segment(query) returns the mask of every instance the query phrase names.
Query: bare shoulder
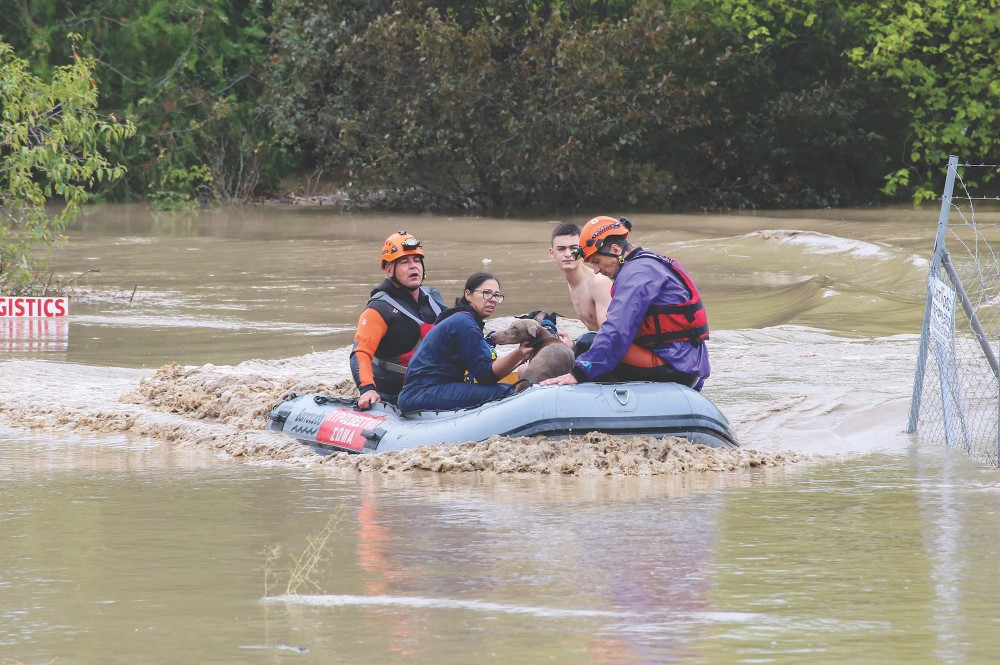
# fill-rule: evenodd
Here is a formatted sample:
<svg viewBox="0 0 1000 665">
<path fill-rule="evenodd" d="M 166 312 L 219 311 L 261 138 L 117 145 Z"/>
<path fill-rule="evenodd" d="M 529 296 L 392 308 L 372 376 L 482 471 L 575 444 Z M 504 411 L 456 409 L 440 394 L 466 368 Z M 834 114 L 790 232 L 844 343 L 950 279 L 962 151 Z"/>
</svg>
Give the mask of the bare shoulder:
<svg viewBox="0 0 1000 665">
<path fill-rule="evenodd" d="M 595 272 L 593 279 L 589 283 L 589 290 L 596 301 L 601 297 L 610 297 L 610 291 L 612 284 L 611 279 L 604 275 Z"/>
</svg>

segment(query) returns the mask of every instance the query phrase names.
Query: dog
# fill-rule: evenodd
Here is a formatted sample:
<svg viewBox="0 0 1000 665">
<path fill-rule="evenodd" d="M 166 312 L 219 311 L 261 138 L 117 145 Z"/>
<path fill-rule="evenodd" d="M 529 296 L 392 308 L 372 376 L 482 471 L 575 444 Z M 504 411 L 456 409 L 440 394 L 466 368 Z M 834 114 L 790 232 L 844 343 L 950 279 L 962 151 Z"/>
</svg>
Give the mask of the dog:
<svg viewBox="0 0 1000 665">
<path fill-rule="evenodd" d="M 535 383 L 567 373 L 572 369 L 575 359 L 574 352 L 556 335 L 543 326 L 542 322 L 554 318 L 541 311 L 533 318 L 516 318 L 508 328 L 491 333 L 491 339 L 498 344 L 519 344 L 527 340 L 535 352 L 529 363 L 518 369 L 518 377 Z M 518 391 L 525 389 L 527 384 L 518 385 Z"/>
</svg>

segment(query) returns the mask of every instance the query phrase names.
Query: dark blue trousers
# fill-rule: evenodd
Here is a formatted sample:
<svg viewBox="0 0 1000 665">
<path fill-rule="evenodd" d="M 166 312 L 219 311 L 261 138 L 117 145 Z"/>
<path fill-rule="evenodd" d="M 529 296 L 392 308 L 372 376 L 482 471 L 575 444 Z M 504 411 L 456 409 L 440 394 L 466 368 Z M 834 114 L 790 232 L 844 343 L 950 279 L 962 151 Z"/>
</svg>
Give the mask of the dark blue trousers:
<svg viewBox="0 0 1000 665">
<path fill-rule="evenodd" d="M 404 387 L 397 400 L 397 407 L 404 413 L 421 410 L 453 410 L 475 406 L 491 400 L 505 397 L 511 393 L 514 385 L 508 384 L 491 385 L 456 382 L 415 388 Z"/>
</svg>

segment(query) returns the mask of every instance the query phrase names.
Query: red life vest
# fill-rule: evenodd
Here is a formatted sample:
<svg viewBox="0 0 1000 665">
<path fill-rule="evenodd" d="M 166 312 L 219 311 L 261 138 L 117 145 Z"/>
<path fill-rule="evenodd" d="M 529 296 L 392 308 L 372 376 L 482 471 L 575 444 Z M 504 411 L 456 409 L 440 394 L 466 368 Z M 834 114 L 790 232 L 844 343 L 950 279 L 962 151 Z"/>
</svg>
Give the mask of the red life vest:
<svg viewBox="0 0 1000 665">
<path fill-rule="evenodd" d="M 691 295 L 689 299 L 681 303 L 669 305 L 651 305 L 647 310 L 633 341 L 638 346 L 649 349 L 662 344 L 685 340 L 693 344 L 698 344 L 710 338 L 707 315 L 696 287 L 682 266 L 675 260 L 638 248 L 629 259 L 639 259 L 644 258 L 656 260 L 673 272 L 683 283 Z"/>
<path fill-rule="evenodd" d="M 434 324 L 424 322 L 419 325 L 420 334 L 418 343 L 412 350 L 399 356 L 400 364 L 404 366 L 408 366 L 410 360 L 419 346 L 420 341 L 422 341 L 434 326 Z"/>
</svg>

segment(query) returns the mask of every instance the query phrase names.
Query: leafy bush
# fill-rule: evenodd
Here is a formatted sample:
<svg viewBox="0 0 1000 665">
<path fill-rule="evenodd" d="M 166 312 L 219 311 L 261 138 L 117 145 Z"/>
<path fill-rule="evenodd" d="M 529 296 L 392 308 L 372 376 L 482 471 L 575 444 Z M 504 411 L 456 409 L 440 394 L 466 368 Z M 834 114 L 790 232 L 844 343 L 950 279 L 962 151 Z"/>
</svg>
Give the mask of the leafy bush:
<svg viewBox="0 0 1000 665">
<path fill-rule="evenodd" d="M 950 154 L 960 155 L 968 163 L 996 163 L 1000 147 L 1000 78 L 1000 13 L 995 0 L 926 0 L 920 3 L 904 0 L 890 0 L 877 3 L 860 3 L 851 10 L 857 21 L 867 27 L 866 39 L 849 52 L 852 60 L 898 90 L 910 112 L 907 141 L 901 146 L 896 168 L 886 179 L 885 193 L 910 192 L 917 203 L 939 197 L 945 162 Z M 983 171 L 987 181 L 997 174 L 996 169 Z"/>
<path fill-rule="evenodd" d="M 287 162 L 282 147 L 272 140 L 274 133 L 261 103 L 262 88 L 258 76 L 265 66 L 268 48 L 264 3 L 253 0 L 222 0 L 204 3 L 174 2 L 170 0 L 102 0 L 98 2 L 65 3 L 58 0 L 39 0 L 29 3 L 0 0 L 0 19 L 11 27 L 12 44 L 29 58 L 36 74 L 47 75 L 52 61 L 67 57 L 61 38 L 70 29 L 82 32 L 81 49 L 92 55 L 96 64 L 94 77 L 102 88 L 101 109 L 136 123 L 138 137 L 113 156 L 130 166 L 123 188 L 104 196 L 186 200 L 210 197 L 225 203 L 247 201 L 259 187 L 274 186 Z M 204 167 L 211 172 L 210 180 L 177 178 L 177 173 L 196 173 Z M 182 188 L 172 192 L 164 191 L 167 185 Z"/>
<path fill-rule="evenodd" d="M 299 0 L 276 7 L 277 12 L 310 4 L 313 14 L 304 31 L 277 31 L 281 79 L 295 81 L 294 100 L 277 107 L 275 125 L 325 169 L 342 169 L 351 183 L 380 191 L 382 205 L 403 207 L 492 209 L 592 207 L 661 209 L 850 204 L 877 196 L 886 147 L 893 142 L 893 100 L 876 84 L 851 69 L 840 51 L 857 34 L 835 16 L 799 27 L 808 37 L 766 50 L 750 48 L 738 22 L 711 3 L 668 3 L 640 0 L 608 12 L 593 12 L 594 4 L 533 3 L 499 0 L 479 5 L 401 0 L 381 14 L 358 2 L 350 14 L 322 13 L 316 4 Z M 302 24 L 288 15 L 286 26 Z"/>
<path fill-rule="evenodd" d="M 86 199 L 88 189 L 99 183 L 119 179 L 125 172 L 125 168 L 110 161 L 101 151 L 134 134 L 134 127 L 128 122 L 119 122 L 115 116 L 103 117 L 97 113 L 98 89 L 93 79 L 94 61 L 72 53 L 70 64 L 56 67 L 49 82 L 30 74 L 28 63 L 14 55 L 10 45 L 0 41 L 0 107 L 4 111 L 0 123 L 0 290 L 5 295 L 32 294 L 38 287 L 36 278 L 38 261 L 34 254 L 39 247 L 52 244 Z M 49 201 L 60 202 L 51 210 L 46 210 Z"/>
<path fill-rule="evenodd" d="M 945 157 L 949 152 L 987 163 L 997 146 L 1000 117 L 996 111 L 999 19 L 994 0 L 890 0 L 873 4 L 837 0 L 414 0 L 220 0 L 208 3 L 178 3 L 167 0 L 105 0 L 82 2 L 0 0 L 0 21 L 15 52 L 30 61 L 32 74 L 46 78 L 72 55 L 63 35 L 70 29 L 82 32 L 80 51 L 93 56 L 103 112 L 136 123 L 136 140 L 107 146 L 108 158 L 129 165 L 122 189 L 101 192 L 106 197 L 134 196 L 172 205 L 208 199 L 237 204 L 271 188 L 298 165 L 332 174 L 379 206 L 428 209 L 601 208 L 697 209 L 858 205 L 911 195 L 918 201 L 934 196 Z"/>
</svg>

